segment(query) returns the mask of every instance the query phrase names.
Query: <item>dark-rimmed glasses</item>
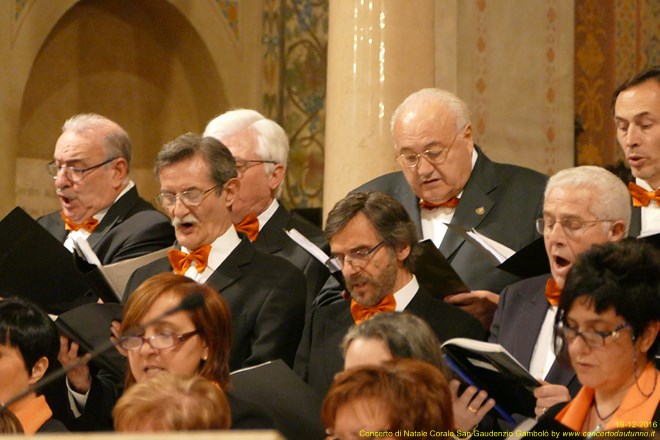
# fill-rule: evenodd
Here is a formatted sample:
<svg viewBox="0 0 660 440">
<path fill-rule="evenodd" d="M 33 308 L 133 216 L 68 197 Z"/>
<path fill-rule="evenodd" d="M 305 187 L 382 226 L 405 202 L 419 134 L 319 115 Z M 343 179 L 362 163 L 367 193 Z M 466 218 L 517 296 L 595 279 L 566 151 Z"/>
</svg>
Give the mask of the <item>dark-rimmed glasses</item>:
<svg viewBox="0 0 660 440">
<path fill-rule="evenodd" d="M 222 185 L 216 185 L 206 190 L 202 190 L 195 188 L 183 191 L 176 194 L 164 191 L 158 194 L 155 199 L 159 205 L 165 209 L 169 209 L 175 206 L 177 198 L 178 199 L 187 206 L 199 206 L 209 193 Z"/>
<path fill-rule="evenodd" d="M 553 230 L 555 225 L 559 224 L 566 235 L 571 236 L 576 236 L 597 223 L 610 222 L 614 220 L 583 220 L 579 218 L 567 218 L 557 221 L 556 219 L 548 220 L 539 217 L 535 222 L 537 231 L 542 235 L 549 234 Z"/>
<path fill-rule="evenodd" d="M 454 137 L 449 145 L 445 147 L 436 147 L 428 149 L 421 153 L 401 153 L 396 158 L 402 166 L 409 168 L 415 168 L 419 163 L 419 161 L 422 157 L 432 164 L 437 165 L 443 163 L 446 159 L 460 131 L 454 135 Z"/>
<path fill-rule="evenodd" d="M 354 267 L 363 267 L 371 254 L 372 254 L 384 244 L 386 240 L 382 240 L 370 249 L 360 250 L 354 251 L 347 255 L 343 256 L 333 256 L 326 262 L 326 266 L 333 268 L 333 266 L 342 270 L 346 262 L 350 262 Z"/>
<path fill-rule="evenodd" d="M 578 336 L 582 338 L 585 343 L 591 348 L 600 348 L 604 347 L 607 338 L 618 338 L 622 329 L 630 327 L 626 322 L 616 327 L 614 330 L 605 332 L 603 331 L 589 330 L 579 331 L 575 328 L 570 327 L 565 324 L 561 324 L 556 327 L 557 334 L 565 341 L 570 344 L 576 340 Z"/>
<path fill-rule="evenodd" d="M 120 157 L 114 157 L 86 168 L 80 168 L 63 165 L 64 166 L 58 166 L 55 160 L 48 163 L 46 166 L 47 171 L 55 180 L 61 171 L 63 172 L 66 178 L 75 183 L 79 183 L 83 178 L 94 170 L 111 162 L 119 158 Z"/>
<path fill-rule="evenodd" d="M 180 334 L 168 333 L 158 333 L 149 337 L 145 337 L 141 335 L 129 335 L 121 337 L 118 341 L 118 345 L 122 348 L 129 351 L 135 351 L 140 349 L 146 341 L 153 349 L 167 349 L 173 347 L 182 343 L 193 336 L 199 333 L 199 330 L 194 330 L 192 331 Z"/>
</svg>

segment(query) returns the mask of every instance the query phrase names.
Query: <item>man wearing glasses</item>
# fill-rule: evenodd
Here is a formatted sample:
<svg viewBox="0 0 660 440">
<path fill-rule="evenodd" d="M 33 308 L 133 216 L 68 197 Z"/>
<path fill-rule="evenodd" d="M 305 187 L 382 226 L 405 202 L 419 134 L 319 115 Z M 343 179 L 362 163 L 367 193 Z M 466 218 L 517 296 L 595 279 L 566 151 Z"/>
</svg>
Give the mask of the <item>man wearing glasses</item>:
<svg viewBox="0 0 660 440">
<path fill-rule="evenodd" d="M 353 324 L 358 324 L 376 314 L 388 311 L 408 311 L 426 320 L 441 342 L 453 337 L 484 338 L 485 332 L 478 321 L 467 313 L 434 297 L 419 284 L 413 272 L 416 253 L 417 234 L 416 229 L 402 205 L 387 194 L 376 192 L 356 192 L 339 201 L 328 215 L 325 232 L 330 242 L 333 263 L 341 268 L 350 300 L 337 302 L 314 309 L 305 329 L 296 357 L 294 369 L 319 395 L 324 396 L 333 380 L 335 374 L 343 369 L 343 360 L 340 347 L 343 337 Z"/>
<path fill-rule="evenodd" d="M 540 416 L 548 408 L 559 402 L 567 401 L 580 389 L 574 371 L 556 361 L 553 346 L 553 328 L 559 297 L 568 273 L 580 254 L 586 251 L 596 244 L 619 241 L 626 236 L 630 224 L 631 210 L 628 191 L 619 178 L 602 168 L 593 166 L 582 166 L 561 171 L 551 177 L 547 185 L 542 217 L 537 219 L 536 226 L 543 237 L 552 273 L 523 280 L 509 286 L 502 291 L 491 329 L 490 341 L 501 344 L 535 377 L 543 381 L 544 385 L 534 391 L 537 398 L 536 415 Z"/>
<path fill-rule="evenodd" d="M 469 230 L 474 228 L 482 234 L 516 251 L 538 238 L 533 221 L 540 215 L 545 176 L 531 170 L 511 165 L 494 163 L 474 144 L 469 112 L 465 103 L 449 92 L 437 89 L 423 89 L 407 97 L 393 114 L 391 128 L 395 149 L 394 153 L 402 171 L 388 174 L 375 179 L 360 187 L 356 191 L 376 190 L 390 194 L 402 203 L 423 238 L 432 240 L 466 284 L 473 291 L 449 296 L 447 300 L 476 316 L 487 329 L 490 325 L 498 298 L 497 294 L 506 286 L 520 278 L 495 267 L 480 250 L 446 227 L 445 223 L 455 224 Z"/>
<path fill-rule="evenodd" d="M 235 160 L 227 148 L 213 137 L 202 137 L 189 132 L 166 144 L 158 154 L 155 167 L 161 190 L 157 200 L 173 221 L 178 249 L 170 251 L 169 256 L 155 261 L 136 270 L 128 281 L 124 298 L 128 297 L 144 280 L 156 274 L 173 271 L 201 283 L 207 283 L 219 291 L 228 304 L 232 317 L 232 345 L 230 366 L 232 370 L 280 359 L 292 366 L 304 323 L 305 303 L 305 280 L 300 270 L 284 259 L 263 253 L 255 248 L 248 238 L 239 236 L 232 223 L 231 212 L 239 187 Z"/>
<path fill-rule="evenodd" d="M 97 114 L 79 114 L 66 121 L 55 147 L 54 160 L 48 164 L 47 170 L 54 180 L 55 189 L 61 205 L 61 210 L 40 218 L 38 222 L 69 249 L 73 250 L 74 238 L 86 239 L 104 265 L 156 251 L 171 246 L 174 240 L 173 230 L 167 218 L 139 196 L 135 185 L 128 177 L 131 155 L 131 142 L 125 130 L 113 121 Z"/>
<path fill-rule="evenodd" d="M 321 230 L 301 217 L 290 213 L 277 200 L 281 195 L 284 184 L 288 158 L 289 142 L 286 133 L 277 123 L 250 109 L 236 109 L 224 113 L 211 120 L 206 127 L 204 136 L 212 136 L 227 146 L 236 160 L 239 179 L 241 183 L 231 210 L 232 221 L 240 232 L 245 232 L 256 247 L 263 252 L 282 257 L 291 262 L 305 274 L 307 285 L 307 311 L 311 309 L 312 301 L 330 275 L 327 268 L 287 236 L 284 231 L 294 228 L 319 247 L 327 252 L 329 248 Z"/>
</svg>

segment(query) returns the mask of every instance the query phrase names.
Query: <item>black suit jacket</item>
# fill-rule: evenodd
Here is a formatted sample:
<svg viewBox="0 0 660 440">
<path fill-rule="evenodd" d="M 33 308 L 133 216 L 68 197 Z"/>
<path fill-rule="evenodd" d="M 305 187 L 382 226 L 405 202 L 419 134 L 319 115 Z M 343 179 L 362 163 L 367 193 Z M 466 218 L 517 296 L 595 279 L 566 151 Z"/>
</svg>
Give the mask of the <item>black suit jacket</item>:
<svg viewBox="0 0 660 440">
<path fill-rule="evenodd" d="M 139 196 L 136 187 L 133 187 L 110 207 L 103 219 L 90 235 L 87 240 L 103 265 L 139 256 L 171 246 L 175 239 L 174 232 L 169 220 L 151 205 Z M 68 235 L 59 211 L 40 217 L 37 221 L 58 240 L 63 243 Z"/>
<path fill-rule="evenodd" d="M 451 222 L 468 229 L 474 228 L 482 234 L 507 246 L 516 252 L 540 236 L 535 230 L 535 219 L 542 216 L 543 197 L 547 176 L 531 170 L 513 165 L 492 162 L 476 145 L 478 157 Z M 498 293 L 506 286 L 520 279 L 516 276 L 495 267 L 481 251 L 464 240 L 460 235 L 448 230 L 439 249 L 466 284 L 472 290 L 488 290 Z M 422 234 L 420 210 L 418 204 L 419 200 L 408 184 L 402 172 L 395 172 L 376 178 L 353 191 L 381 191 L 389 194 L 401 202 L 417 226 L 420 238 Z"/>
<path fill-rule="evenodd" d="M 329 253 L 329 246 L 320 229 L 299 216 L 290 213 L 280 204 L 277 210 L 261 229 L 257 238 L 253 243 L 258 249 L 266 253 L 284 258 L 302 271 L 306 279 L 307 298 L 306 303 L 306 313 L 310 313 L 313 300 L 319 292 L 330 275 L 328 269 L 320 262 L 290 238 L 284 231 L 294 228 L 327 253 Z"/>
<path fill-rule="evenodd" d="M 249 366 L 257 365 L 270 360 L 281 359 L 292 367 L 297 346 L 300 340 L 304 323 L 305 303 L 305 279 L 300 270 L 284 259 L 263 253 L 255 248 L 244 236 L 241 242 L 221 265 L 211 274 L 206 283 L 219 291 L 227 303 L 231 312 L 233 333 L 230 365 L 231 371 Z M 125 299 L 146 279 L 156 274 L 173 271 L 166 256 L 136 270 L 129 279 L 124 296 Z"/>
<path fill-rule="evenodd" d="M 637 207 L 633 206 L 631 212 L 631 221 L 628 233 L 629 237 L 635 238 L 639 236 L 641 232 L 641 207 Z"/>
<path fill-rule="evenodd" d="M 340 345 L 344 336 L 354 323 L 350 310 L 350 301 L 341 301 L 314 309 L 310 319 L 305 328 L 293 369 L 321 396 L 325 396 L 333 380 L 336 373 L 343 370 L 343 356 Z M 466 312 L 435 298 L 421 286 L 405 310 L 422 318 L 429 324 L 441 342 L 454 337 L 464 337 L 483 340 L 486 334 L 480 323 Z"/>
<path fill-rule="evenodd" d="M 516 358 L 525 368 L 529 369 L 533 353 L 549 304 L 545 296 L 545 286 L 551 274 L 547 274 L 520 281 L 507 287 L 502 292 L 490 331 L 489 341 L 500 344 Z M 567 386 L 573 397 L 581 387 L 576 375 L 570 366 L 564 366 L 556 359 L 545 379 L 551 383 Z"/>
</svg>

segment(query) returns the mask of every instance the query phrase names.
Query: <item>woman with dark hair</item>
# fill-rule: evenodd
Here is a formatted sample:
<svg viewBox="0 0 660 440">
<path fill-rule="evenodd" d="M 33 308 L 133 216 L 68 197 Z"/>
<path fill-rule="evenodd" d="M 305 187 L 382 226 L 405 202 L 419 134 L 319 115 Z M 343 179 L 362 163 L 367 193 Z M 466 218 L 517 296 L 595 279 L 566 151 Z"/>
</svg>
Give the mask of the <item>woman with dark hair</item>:
<svg viewBox="0 0 660 440">
<path fill-rule="evenodd" d="M 657 353 L 660 325 L 660 252 L 648 244 L 633 240 L 627 240 L 616 244 L 611 243 L 595 246 L 581 256 L 568 275 L 561 297 L 555 322 L 555 339 L 559 356 L 568 357 L 583 387 L 575 397 L 557 414 L 557 405 L 546 416 L 556 415 L 556 420 L 576 431 L 590 432 L 621 427 L 644 427 L 658 421 L 658 406 L 660 399 L 659 375 L 653 359 Z"/>
<path fill-rule="evenodd" d="M 3 431 L 11 426 L 11 431 L 16 432 L 20 426 L 24 432 L 29 435 L 39 432 L 68 432 L 63 424 L 52 417 L 52 412 L 44 396 L 31 391 L 21 398 L 19 397 L 42 379 L 56 362 L 59 345 L 57 330 L 52 320 L 42 311 L 32 304 L 18 298 L 0 300 L 0 403 L 7 404 L 10 411 L 14 413 L 20 425 L 13 423 L 5 424 L 4 421 L 14 421 L 10 414 L 3 416 Z"/>
</svg>

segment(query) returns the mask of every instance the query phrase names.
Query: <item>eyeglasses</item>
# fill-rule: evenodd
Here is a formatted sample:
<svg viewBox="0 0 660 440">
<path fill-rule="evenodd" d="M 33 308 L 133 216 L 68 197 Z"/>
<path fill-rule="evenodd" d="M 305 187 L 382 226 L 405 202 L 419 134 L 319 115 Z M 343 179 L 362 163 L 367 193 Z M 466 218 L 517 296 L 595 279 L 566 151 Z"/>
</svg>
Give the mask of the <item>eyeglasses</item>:
<svg viewBox="0 0 660 440">
<path fill-rule="evenodd" d="M 156 200 L 159 205 L 165 209 L 169 209 L 175 206 L 177 199 L 180 199 L 182 203 L 188 206 L 199 206 L 209 193 L 223 185 L 216 185 L 206 190 L 202 190 L 194 188 L 192 189 L 186 190 L 176 194 L 169 192 L 161 192 L 156 196 Z"/>
<path fill-rule="evenodd" d="M 401 153 L 396 158 L 402 166 L 410 168 L 416 167 L 419 163 L 420 158 L 423 158 L 432 164 L 440 164 L 445 161 L 458 135 L 457 132 L 448 147 L 432 148 L 418 154 L 414 153 Z"/>
<path fill-rule="evenodd" d="M 541 235 L 550 234 L 554 228 L 555 224 L 559 224 L 566 235 L 571 236 L 575 236 L 597 223 L 607 222 L 611 222 L 614 220 L 591 220 L 587 221 L 577 218 L 572 218 L 562 219 L 558 221 L 554 219 L 550 219 L 538 218 L 536 221 L 536 229 Z"/>
<path fill-rule="evenodd" d="M 277 164 L 278 162 L 271 160 L 252 160 L 236 159 L 236 166 L 238 171 L 242 173 L 243 172 L 252 167 L 262 163 Z"/>
<path fill-rule="evenodd" d="M 565 341 L 570 344 L 576 340 L 579 335 L 590 348 L 600 348 L 604 347 L 607 338 L 618 338 L 621 330 L 630 326 L 628 323 L 622 323 L 613 330 L 608 332 L 604 332 L 593 330 L 586 330 L 581 332 L 576 329 L 563 324 L 557 325 L 556 330 L 557 334 Z"/>
<path fill-rule="evenodd" d="M 333 269 L 333 266 L 342 270 L 346 262 L 350 262 L 354 267 L 363 267 L 371 254 L 372 254 L 382 246 L 386 242 L 383 240 L 371 248 L 367 250 L 357 250 L 352 252 L 348 255 L 344 256 L 334 256 L 329 259 L 326 264 L 329 268 Z"/>
<path fill-rule="evenodd" d="M 54 159 L 45 166 L 47 171 L 55 180 L 60 172 L 63 172 L 65 177 L 74 183 L 79 183 L 83 178 L 94 170 L 111 162 L 119 158 L 120 157 L 113 157 L 95 165 L 85 168 L 81 168 L 66 166 L 58 166 Z"/>
<path fill-rule="evenodd" d="M 118 341 L 118 345 L 122 348 L 129 351 L 134 351 L 138 350 L 143 346 L 144 342 L 148 342 L 151 347 L 155 349 L 167 349 L 173 347 L 186 341 L 186 340 L 199 333 L 198 329 L 193 331 L 181 334 L 167 333 L 160 333 L 147 337 L 136 335 L 123 336 Z"/>
</svg>

